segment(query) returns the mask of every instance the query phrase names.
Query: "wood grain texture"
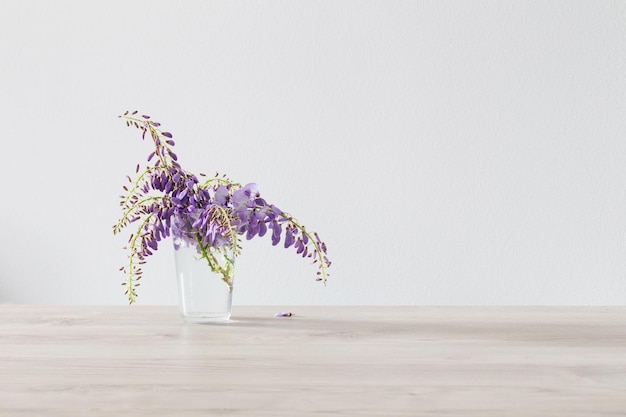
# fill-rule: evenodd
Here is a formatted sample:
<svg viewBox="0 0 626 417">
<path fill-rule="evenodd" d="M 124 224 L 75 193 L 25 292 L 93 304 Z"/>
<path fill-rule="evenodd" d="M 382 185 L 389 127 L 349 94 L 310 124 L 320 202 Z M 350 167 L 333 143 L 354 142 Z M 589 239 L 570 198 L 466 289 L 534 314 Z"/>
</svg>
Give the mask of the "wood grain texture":
<svg viewBox="0 0 626 417">
<path fill-rule="evenodd" d="M 0 416 L 383 416 L 626 416 L 626 308 L 618 307 L 293 307 L 294 317 L 276 318 L 274 313 L 285 308 L 263 307 L 234 307 L 232 323 L 217 325 L 195 325 L 182 322 L 175 307 L 0 306 Z"/>
</svg>

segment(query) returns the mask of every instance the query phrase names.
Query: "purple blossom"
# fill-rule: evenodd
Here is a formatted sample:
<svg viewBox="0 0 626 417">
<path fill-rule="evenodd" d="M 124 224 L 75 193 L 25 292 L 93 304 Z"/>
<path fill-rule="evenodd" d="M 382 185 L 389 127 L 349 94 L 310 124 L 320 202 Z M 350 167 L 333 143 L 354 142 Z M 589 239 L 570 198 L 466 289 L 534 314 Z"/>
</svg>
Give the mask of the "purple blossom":
<svg viewBox="0 0 626 417">
<path fill-rule="evenodd" d="M 222 206 L 227 204 L 229 197 L 229 193 L 228 189 L 224 186 L 218 186 L 214 193 L 214 199 L 216 203 L 217 204 L 222 205 Z"/>
<path fill-rule="evenodd" d="M 137 228 L 128 239 L 129 264 L 121 269 L 128 277 L 124 283 L 127 295 L 131 303 L 135 301 L 137 282 L 143 272 L 140 266 L 158 249 L 160 241 L 170 236 L 174 238 L 175 250 L 183 243 L 195 246 L 203 258 L 211 248 L 230 248 L 235 256 L 239 254 L 241 237 L 248 239 L 265 236 L 270 231 L 272 245 L 276 246 L 282 239 L 284 248 L 293 247 L 296 253 L 303 257 L 313 258 L 318 268 L 316 280 L 325 282 L 331 262 L 326 255 L 326 246 L 316 233 L 310 234 L 290 216 L 274 205 L 262 198 L 257 183 L 248 183 L 243 187 L 222 175 L 201 183 L 196 176 L 182 169 L 177 156 L 171 149 L 175 144 L 171 132 L 159 131 L 160 123 L 149 120 L 149 116 L 136 116 L 137 112 L 126 112 L 121 118 L 126 119 L 128 125 L 140 129 L 143 137 L 148 132 L 155 147 L 148 157 L 148 161 L 155 159 L 154 165 L 141 171 L 138 164 L 135 170 L 136 180 L 128 176 L 129 185 L 125 186 L 120 203 L 123 215 L 113 228 L 114 234 L 131 224 L 136 224 Z"/>
<path fill-rule="evenodd" d="M 295 232 L 292 227 L 288 227 L 286 231 L 284 245 L 285 248 L 288 248 L 294 244 L 295 240 Z"/>
</svg>

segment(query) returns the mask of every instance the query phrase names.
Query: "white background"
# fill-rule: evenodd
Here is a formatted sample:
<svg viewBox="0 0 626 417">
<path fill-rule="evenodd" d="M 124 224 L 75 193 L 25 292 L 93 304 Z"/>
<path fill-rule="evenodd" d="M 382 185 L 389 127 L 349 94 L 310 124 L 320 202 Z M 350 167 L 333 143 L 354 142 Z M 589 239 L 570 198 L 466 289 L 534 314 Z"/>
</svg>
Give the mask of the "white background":
<svg viewBox="0 0 626 417">
<path fill-rule="evenodd" d="M 234 181 L 259 183 L 263 197 L 289 212 L 326 241 L 333 264 L 327 288 L 315 282 L 315 269 L 290 250 L 272 247 L 269 238 L 244 242 L 244 253 L 238 260 L 234 300 L 235 304 L 394 304 L 625 305 L 626 297 L 626 3 L 615 1 L 153 1 L 0 1 L 0 109 L 1 157 L 0 303 L 37 303 L 126 304 L 121 285 L 125 238 L 112 236 L 111 227 L 120 214 L 117 203 L 125 178 L 150 152 L 149 144 L 116 117 L 125 110 L 139 109 L 173 132 L 180 161 L 191 172 L 227 173 Z M 175 304 L 174 256 L 168 243 L 150 260 L 139 294 L 139 304 Z"/>
</svg>

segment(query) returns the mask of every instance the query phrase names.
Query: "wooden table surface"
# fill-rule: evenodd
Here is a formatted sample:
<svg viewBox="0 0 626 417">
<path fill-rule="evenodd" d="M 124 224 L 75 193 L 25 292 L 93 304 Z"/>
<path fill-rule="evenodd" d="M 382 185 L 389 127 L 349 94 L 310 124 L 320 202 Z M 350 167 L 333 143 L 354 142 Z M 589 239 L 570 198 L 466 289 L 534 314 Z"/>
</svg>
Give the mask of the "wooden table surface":
<svg viewBox="0 0 626 417">
<path fill-rule="evenodd" d="M 559 416 L 626 416 L 626 307 L 291 307 L 294 317 L 276 318 L 276 307 L 233 307 L 233 322 L 219 325 L 193 325 L 181 321 L 176 307 L 5 306 L 0 306 L 0 416 L 262 416 Z"/>
</svg>

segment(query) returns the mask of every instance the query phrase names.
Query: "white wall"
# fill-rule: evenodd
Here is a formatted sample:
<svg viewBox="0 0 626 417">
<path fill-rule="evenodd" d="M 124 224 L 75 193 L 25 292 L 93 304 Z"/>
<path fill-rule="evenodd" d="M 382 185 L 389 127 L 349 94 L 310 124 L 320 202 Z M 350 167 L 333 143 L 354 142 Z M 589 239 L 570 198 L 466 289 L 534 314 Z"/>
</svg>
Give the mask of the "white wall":
<svg viewBox="0 0 626 417">
<path fill-rule="evenodd" d="M 115 117 L 123 111 L 137 109 L 152 116 L 175 134 L 180 161 L 191 171 L 228 173 L 233 180 L 258 182 L 264 197 L 291 213 L 326 240 L 333 265 L 326 289 L 314 281 L 315 269 L 289 251 L 272 247 L 269 239 L 247 242 L 238 263 L 235 293 L 236 304 L 626 304 L 626 3 L 614 1 L 418 1 L 184 1 L 4 1 L 0 2 L 0 101 L 2 190 L 0 248 L 0 302 L 125 304 L 118 268 L 125 263 L 124 238 L 112 236 L 111 227 L 118 217 L 117 199 L 126 175 L 149 154 L 149 146 Z M 152 257 L 139 294 L 139 304 L 176 303 L 173 258 L 169 245 Z"/>
</svg>

